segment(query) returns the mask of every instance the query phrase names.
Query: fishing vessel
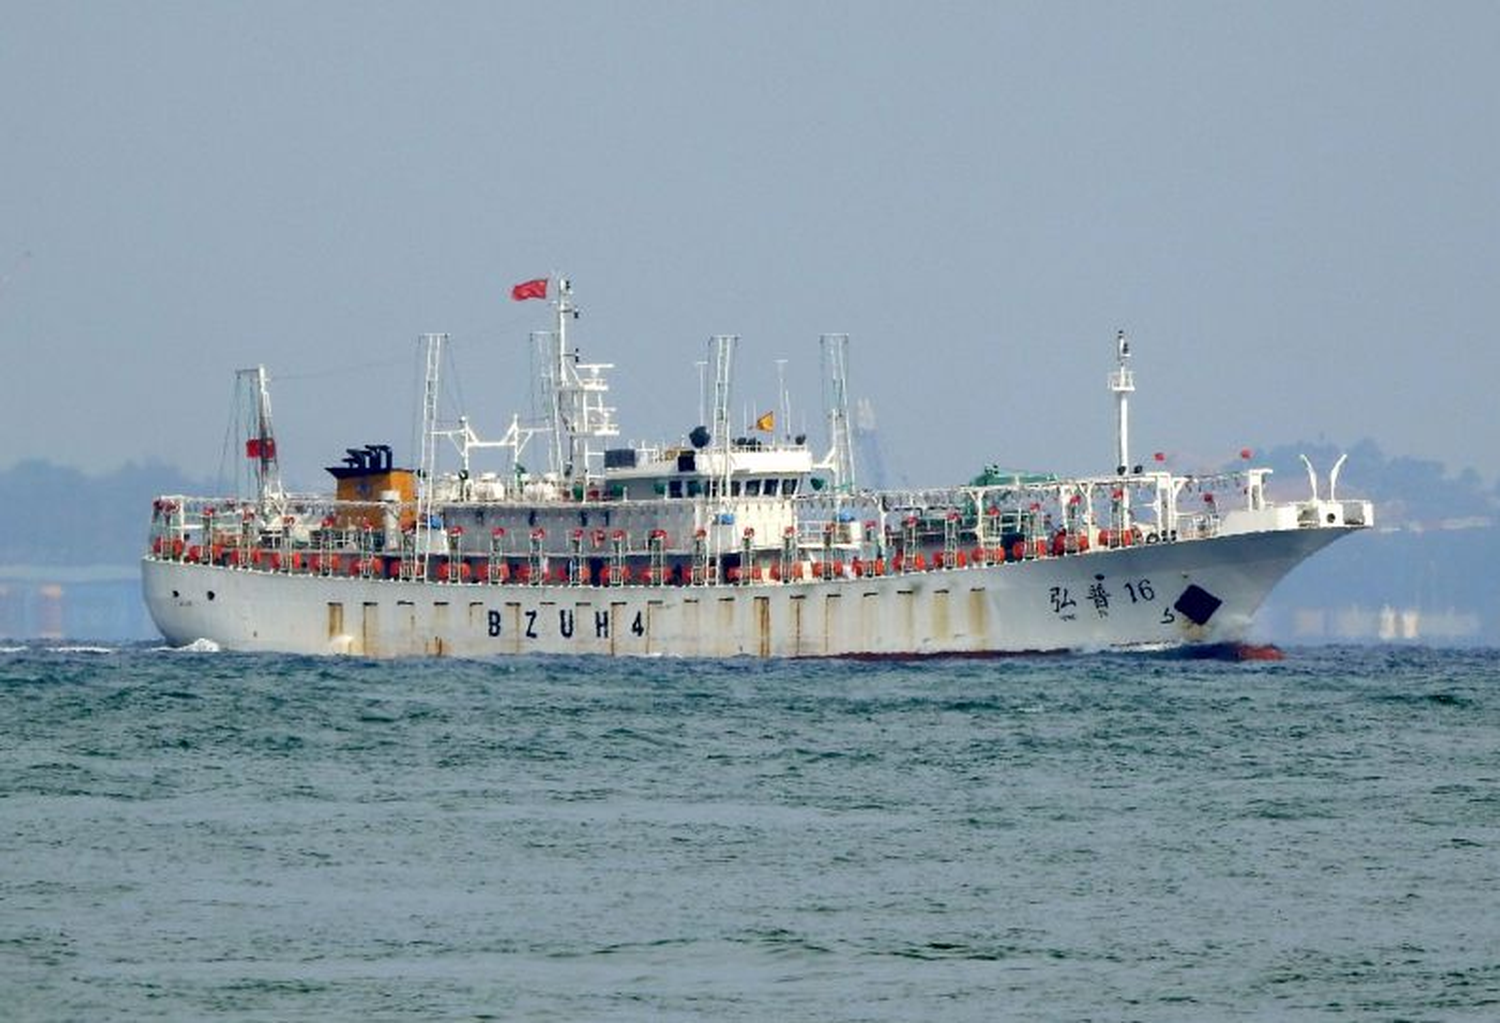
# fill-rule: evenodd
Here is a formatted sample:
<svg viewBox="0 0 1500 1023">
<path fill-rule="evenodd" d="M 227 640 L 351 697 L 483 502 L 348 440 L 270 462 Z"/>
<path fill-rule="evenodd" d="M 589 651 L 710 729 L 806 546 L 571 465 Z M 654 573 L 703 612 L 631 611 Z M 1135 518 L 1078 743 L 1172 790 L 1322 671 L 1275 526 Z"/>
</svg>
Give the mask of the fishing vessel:
<svg viewBox="0 0 1500 1023">
<path fill-rule="evenodd" d="M 1309 497 L 1276 502 L 1267 494 L 1268 469 L 1249 466 L 1205 475 L 1173 473 L 1161 458 L 1133 465 L 1129 452 L 1130 347 L 1119 334 L 1108 385 L 1117 409 L 1114 471 L 1082 478 L 988 468 L 964 485 L 924 490 L 875 490 L 856 480 L 847 393 L 848 336 L 823 335 L 828 444 L 815 451 L 806 437 L 776 430 L 776 409 L 738 431 L 730 423 L 736 336 L 714 336 L 703 367 L 700 421 L 678 443 L 621 445 L 607 380 L 611 364 L 584 361 L 569 335 L 577 310 L 569 281 L 546 277 L 515 286 L 512 298 L 550 302 L 553 329 L 533 333 L 541 416 L 512 420 L 501 440 L 483 440 L 466 417 L 446 421 L 438 410 L 445 335 L 427 335 L 417 464 L 398 468 L 389 444 L 347 448 L 328 495 L 290 493 L 282 485 L 265 368 L 241 371 L 248 486 L 234 497 L 157 496 L 142 567 L 145 604 L 168 643 L 207 641 L 225 649 L 382 657 L 543 654 L 714 657 L 919 657 L 1113 649 L 1205 649 L 1243 643 L 1258 607 L 1280 578 L 1328 543 L 1374 522 L 1370 501 L 1336 497 L 1341 458 L 1323 482 L 1308 462 Z"/>
</svg>

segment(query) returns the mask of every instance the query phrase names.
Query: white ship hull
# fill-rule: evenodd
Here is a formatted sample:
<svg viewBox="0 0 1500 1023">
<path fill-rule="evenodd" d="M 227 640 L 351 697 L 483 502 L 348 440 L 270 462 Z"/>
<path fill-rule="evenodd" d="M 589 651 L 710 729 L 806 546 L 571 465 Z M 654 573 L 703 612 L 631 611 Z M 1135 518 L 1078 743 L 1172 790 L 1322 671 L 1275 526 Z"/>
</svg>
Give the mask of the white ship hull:
<svg viewBox="0 0 1500 1023">
<path fill-rule="evenodd" d="M 968 655 L 1229 644 L 1243 641 L 1254 614 L 1274 585 L 1305 558 L 1356 527 L 1341 526 L 1257 532 L 993 565 L 825 581 L 705 586 L 642 585 L 592 586 L 428 582 L 302 575 L 146 558 L 143 565 L 144 594 L 150 613 L 168 642 L 180 645 L 203 639 L 229 650 L 386 657 L 449 656 L 476 658 L 523 654 L 713 657 L 887 657 Z"/>
<path fill-rule="evenodd" d="M 386 443 L 345 449 L 332 495 L 290 494 L 282 487 L 265 367 L 240 371 L 246 459 L 255 485 L 233 497 L 159 496 L 154 502 L 142 581 L 149 611 L 169 643 L 208 641 L 230 650 L 379 657 L 553 655 L 724 657 L 907 657 L 1240 644 L 1265 596 L 1293 567 L 1337 537 L 1373 522 L 1369 501 L 1335 499 L 1341 461 L 1329 472 L 1325 499 L 1309 462 L 1310 499 L 1277 505 L 1267 497 L 1265 467 L 1178 475 L 1158 453 L 1149 472 L 1128 455 L 1129 344 L 1121 332 L 1109 385 L 1117 407 L 1115 472 L 1071 478 L 988 467 L 966 484 L 927 490 L 873 490 L 856 485 L 849 425 L 845 335 L 823 335 L 830 448 L 818 458 L 803 434 L 789 435 L 785 390 L 780 435 L 773 410 L 734 437 L 731 391 L 735 336 L 712 337 L 712 413 L 673 444 L 620 446 L 605 374 L 612 364 L 584 361 L 567 334 L 577 312 L 568 281 L 556 280 L 556 329 L 533 334 L 543 415 L 513 422 L 502 440 L 483 441 L 462 414 L 454 430 L 439 412 L 445 335 L 427 334 L 418 465 L 398 468 Z M 546 471 L 528 472 L 520 457 L 533 434 L 546 436 Z M 476 471 L 471 455 L 507 450 L 505 471 Z M 512 289 L 515 300 L 545 298 L 552 281 L 538 278 Z M 438 451 L 451 443 L 459 457 L 456 472 L 440 466 Z"/>
</svg>

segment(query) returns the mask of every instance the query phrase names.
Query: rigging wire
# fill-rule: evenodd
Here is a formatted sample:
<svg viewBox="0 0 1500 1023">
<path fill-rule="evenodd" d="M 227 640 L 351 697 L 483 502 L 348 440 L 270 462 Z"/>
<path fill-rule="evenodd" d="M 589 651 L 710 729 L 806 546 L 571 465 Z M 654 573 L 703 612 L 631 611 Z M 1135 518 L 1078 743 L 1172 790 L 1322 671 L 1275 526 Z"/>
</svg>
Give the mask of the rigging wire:
<svg viewBox="0 0 1500 1023">
<path fill-rule="evenodd" d="M 230 405 L 230 414 L 225 424 L 218 465 L 215 476 L 214 491 L 222 493 L 227 491 L 227 470 L 230 463 L 230 455 L 236 440 L 236 430 L 239 418 L 237 406 L 238 400 L 238 382 L 236 378 L 234 389 L 234 400 Z M 236 477 L 236 496 L 238 496 L 238 481 Z"/>
<path fill-rule="evenodd" d="M 286 374 L 282 373 L 275 374 L 275 379 L 278 383 L 295 382 L 328 378 L 338 376 L 348 376 L 354 374 L 397 365 L 404 361 L 400 356 L 387 359 L 375 360 L 343 365 L 337 368 Z"/>
<path fill-rule="evenodd" d="M 349 363 L 329 368 L 310 368 L 298 371 L 275 373 L 272 378 L 278 386 L 305 382 L 370 374 L 406 363 L 410 366 L 410 400 L 408 421 L 412 424 L 409 439 L 411 457 L 415 458 L 421 449 L 420 414 L 425 376 L 423 353 L 423 339 L 418 337 L 411 358 L 400 356 Z M 457 409 L 460 415 L 465 409 L 465 398 L 453 348 L 466 342 L 455 341 L 451 336 L 445 342 L 442 388 L 442 397 L 446 399 L 449 409 Z M 217 474 L 220 484 L 231 476 L 230 467 L 240 465 L 233 456 L 237 439 L 236 431 L 244 417 L 243 398 L 236 382 L 232 415 L 226 425 Z M 237 488 L 243 481 L 235 470 L 233 480 Z"/>
<path fill-rule="evenodd" d="M 462 385 L 462 378 L 458 372 L 452 344 L 447 346 L 446 357 L 446 377 L 451 381 L 453 403 L 459 414 L 465 414 L 467 406 L 463 396 Z"/>
<path fill-rule="evenodd" d="M 232 492 L 236 498 L 244 498 L 242 470 L 242 461 L 236 457 L 241 436 L 248 436 L 243 406 L 244 396 L 239 374 L 235 374 L 232 380 L 232 400 L 228 405 L 230 413 L 225 425 L 218 466 L 215 477 L 215 488 L 217 492 L 224 493 Z"/>
<path fill-rule="evenodd" d="M 412 360 L 410 402 L 408 419 L 411 425 L 409 439 L 410 458 L 415 469 L 420 470 L 421 413 L 425 370 L 422 338 L 418 338 L 412 349 Z M 426 487 L 427 481 L 418 479 L 418 487 Z"/>
</svg>

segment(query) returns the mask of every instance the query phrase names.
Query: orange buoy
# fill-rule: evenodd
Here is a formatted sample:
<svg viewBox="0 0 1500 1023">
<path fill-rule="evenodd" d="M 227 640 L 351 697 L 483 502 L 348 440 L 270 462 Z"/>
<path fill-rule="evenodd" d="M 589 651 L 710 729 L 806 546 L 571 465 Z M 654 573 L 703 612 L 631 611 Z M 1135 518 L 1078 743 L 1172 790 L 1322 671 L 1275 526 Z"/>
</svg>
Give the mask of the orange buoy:
<svg viewBox="0 0 1500 1023">
<path fill-rule="evenodd" d="M 1280 661 L 1286 659 L 1283 651 L 1274 645 L 1266 644 L 1239 643 L 1234 646 L 1234 658 L 1243 661 Z"/>
</svg>

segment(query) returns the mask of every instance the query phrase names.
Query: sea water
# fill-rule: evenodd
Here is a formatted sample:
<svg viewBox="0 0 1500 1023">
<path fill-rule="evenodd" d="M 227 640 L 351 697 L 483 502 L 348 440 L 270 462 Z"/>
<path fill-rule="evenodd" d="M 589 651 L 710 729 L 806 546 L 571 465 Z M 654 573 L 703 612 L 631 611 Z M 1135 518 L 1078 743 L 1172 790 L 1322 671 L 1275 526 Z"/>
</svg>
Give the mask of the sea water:
<svg viewBox="0 0 1500 1023">
<path fill-rule="evenodd" d="M 1279 664 L 1104 656 L 892 663 L 546 659 L 378 662 L 135 648 L 21 646 L 0 651 L 0 1017 L 9 1020 L 937 1020 L 1496 1019 L 1500 1008 L 1500 654 L 1399 649 L 1295 649 Z"/>
</svg>

